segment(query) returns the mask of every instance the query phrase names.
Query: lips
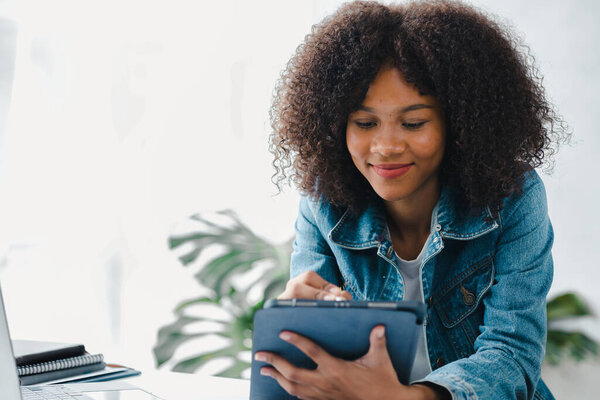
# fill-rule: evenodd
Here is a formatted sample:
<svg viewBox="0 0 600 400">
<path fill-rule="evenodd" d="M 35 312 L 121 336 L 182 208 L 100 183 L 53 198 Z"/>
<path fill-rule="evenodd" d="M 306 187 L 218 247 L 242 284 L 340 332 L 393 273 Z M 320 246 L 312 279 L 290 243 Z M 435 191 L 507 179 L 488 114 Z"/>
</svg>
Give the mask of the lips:
<svg viewBox="0 0 600 400">
<path fill-rule="evenodd" d="M 407 173 L 413 165 L 412 163 L 408 164 L 382 164 L 372 165 L 375 172 L 380 176 L 384 178 L 388 178 L 389 179 L 398 177 L 403 175 Z"/>
</svg>

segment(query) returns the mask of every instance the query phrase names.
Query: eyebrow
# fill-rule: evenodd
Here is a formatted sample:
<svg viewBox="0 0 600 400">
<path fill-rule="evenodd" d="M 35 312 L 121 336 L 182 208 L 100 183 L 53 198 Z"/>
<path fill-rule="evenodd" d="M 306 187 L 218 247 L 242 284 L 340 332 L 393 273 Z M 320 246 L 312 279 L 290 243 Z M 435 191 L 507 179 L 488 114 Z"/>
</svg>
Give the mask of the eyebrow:
<svg viewBox="0 0 600 400">
<path fill-rule="evenodd" d="M 424 109 L 431 109 L 435 108 L 434 106 L 420 103 L 416 104 L 413 104 L 395 111 L 397 112 L 404 113 L 417 110 Z M 362 105 L 358 107 L 358 110 L 360 110 L 372 113 L 376 113 L 374 109 L 370 107 L 362 106 Z"/>
</svg>

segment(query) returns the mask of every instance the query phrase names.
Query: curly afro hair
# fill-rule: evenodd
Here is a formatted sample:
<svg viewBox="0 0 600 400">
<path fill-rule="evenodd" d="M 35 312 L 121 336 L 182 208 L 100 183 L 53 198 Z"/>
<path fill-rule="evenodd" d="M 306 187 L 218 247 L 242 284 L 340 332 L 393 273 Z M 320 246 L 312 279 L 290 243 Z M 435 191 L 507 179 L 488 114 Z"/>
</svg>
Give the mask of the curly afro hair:
<svg viewBox="0 0 600 400">
<path fill-rule="evenodd" d="M 548 163 L 561 141 L 566 141 L 569 135 L 563 122 L 546 98 L 540 76 L 526 47 L 508 30 L 480 11 L 456 1 L 429 1 L 387 6 L 375 2 L 355 1 L 344 5 L 332 15 L 313 27 L 284 70 L 275 92 L 271 113 L 272 133 L 269 146 L 275 157 L 273 179 L 279 188 L 282 182 L 292 180 L 303 193 L 316 197 L 322 196 L 335 206 L 346 207 L 358 213 L 376 194 L 354 165 L 346 147 L 346 127 L 349 114 L 358 108 L 382 64 L 390 62 L 423 94 L 433 95 L 444 109 L 447 129 L 446 149 L 439 174 L 443 185 L 449 185 L 467 210 L 477 212 L 486 206 L 499 210 L 505 197 L 521 191 L 525 172 Z"/>
</svg>

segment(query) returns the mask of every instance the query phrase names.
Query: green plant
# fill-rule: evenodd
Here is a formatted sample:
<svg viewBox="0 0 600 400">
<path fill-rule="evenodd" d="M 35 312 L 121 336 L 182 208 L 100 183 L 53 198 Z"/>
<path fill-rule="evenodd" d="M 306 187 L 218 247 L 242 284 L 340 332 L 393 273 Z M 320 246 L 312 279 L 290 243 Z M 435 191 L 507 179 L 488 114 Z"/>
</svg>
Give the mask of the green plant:
<svg viewBox="0 0 600 400">
<path fill-rule="evenodd" d="M 245 359 L 244 354 L 251 350 L 252 327 L 254 314 L 263 304 L 266 299 L 275 297 L 283 291 L 289 278 L 289 267 L 292 240 L 277 245 L 258 236 L 239 220 L 233 211 L 227 210 L 219 213 L 228 221 L 224 224 L 217 224 L 199 215 L 192 216 L 191 220 L 198 225 L 198 229 L 188 234 L 168 238 L 170 249 L 189 248 L 179 259 L 185 267 L 197 266 L 198 270 L 193 276 L 203 289 L 210 289 L 206 295 L 182 301 L 175 309 L 175 321 L 161 328 L 153 351 L 158 367 L 173 358 L 177 348 L 187 342 L 201 340 L 213 334 L 226 340 L 226 344 L 216 349 L 212 348 L 177 361 L 171 370 L 182 372 L 193 372 L 209 361 L 221 358 L 229 359 L 230 366 L 216 375 L 228 377 L 238 377 L 250 366 L 249 358 Z M 222 316 L 216 316 L 209 309 L 200 316 L 190 310 L 200 305 L 211 305 L 219 308 Z M 199 323 L 207 327 L 200 331 L 187 332 L 189 327 Z M 203 261 L 200 256 L 209 252 L 214 251 Z"/>
<path fill-rule="evenodd" d="M 265 300 L 276 296 L 283 291 L 289 276 L 289 267 L 292 239 L 280 244 L 275 244 L 256 235 L 230 210 L 219 213 L 227 219 L 227 224 L 217 224 L 198 215 L 192 216 L 192 221 L 198 224 L 198 229 L 188 234 L 169 237 L 169 245 L 172 250 L 187 246 L 190 250 L 181 256 L 180 260 L 184 266 L 195 266 L 199 269 L 193 276 L 201 286 L 209 291 L 207 295 L 182 301 L 175 309 L 175 321 L 162 327 L 159 331 L 154 353 L 158 366 L 172 359 L 177 348 L 188 342 L 214 335 L 227 339 L 224 346 L 187 357 L 174 363 L 173 371 L 193 372 L 209 361 L 220 358 L 228 359 L 231 365 L 216 375 L 230 377 L 239 377 L 250 366 L 249 357 L 243 358 L 251 349 L 252 328 L 254 313 L 261 308 Z M 557 322 L 571 318 L 592 315 L 578 296 L 568 292 L 547 302 L 549 330 L 546 351 L 546 361 L 556 365 L 567 355 L 579 361 L 591 354 L 598 354 L 598 344 L 583 333 L 561 330 L 556 327 Z M 225 317 L 211 316 L 210 311 L 198 316 L 187 311 L 200 304 L 217 306 Z M 186 332 L 187 328 L 194 323 L 210 323 L 203 331 Z M 199 257 L 210 249 L 218 250 L 216 254 L 210 255 L 203 260 Z"/>
<path fill-rule="evenodd" d="M 592 315 L 589 309 L 579 297 L 573 293 L 567 293 L 556 297 L 547 302 L 548 334 L 546 348 L 546 360 L 549 364 L 556 365 L 560 363 L 567 355 L 577 361 L 581 361 L 590 355 L 598 355 L 599 347 L 598 343 L 583 333 L 578 331 L 568 331 L 560 329 L 557 326 L 559 321 L 563 321 L 574 318 L 588 316 Z"/>
</svg>

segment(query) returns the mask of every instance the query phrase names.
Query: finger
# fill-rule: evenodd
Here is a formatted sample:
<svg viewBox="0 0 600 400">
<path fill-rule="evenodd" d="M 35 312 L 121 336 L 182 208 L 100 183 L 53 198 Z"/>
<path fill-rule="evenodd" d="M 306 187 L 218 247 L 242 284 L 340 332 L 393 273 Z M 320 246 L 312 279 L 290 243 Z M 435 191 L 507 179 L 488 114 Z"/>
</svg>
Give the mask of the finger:
<svg viewBox="0 0 600 400">
<path fill-rule="evenodd" d="M 337 297 L 340 300 L 344 299 L 340 296 L 337 296 L 327 291 L 324 291 L 305 284 L 299 281 L 291 282 L 286 289 L 277 299 L 303 299 L 326 300 L 336 300 Z"/>
<path fill-rule="evenodd" d="M 320 367 L 324 367 L 326 368 L 332 366 L 338 360 L 329 354 L 318 345 L 311 340 L 303 336 L 293 332 L 287 331 L 282 331 L 280 334 L 280 338 L 295 346 L 316 363 Z"/>
<path fill-rule="evenodd" d="M 371 330 L 370 337 L 370 348 L 366 355 L 363 357 L 362 364 L 371 367 L 384 364 L 391 364 L 391 360 L 387 348 L 387 343 L 385 335 L 385 327 L 382 325 L 378 325 Z"/>
<path fill-rule="evenodd" d="M 278 298 L 281 299 L 290 299 L 295 298 L 325 300 L 348 300 L 352 299 L 351 294 L 330 283 L 324 279 L 314 271 L 308 271 L 288 281 L 286 289 Z"/>
<path fill-rule="evenodd" d="M 311 379 L 315 373 L 314 371 L 296 367 L 285 359 L 275 354 L 267 352 L 255 352 L 255 359 L 269 364 L 281 375 L 290 382 L 299 383 L 304 383 Z"/>
<path fill-rule="evenodd" d="M 343 290 L 337 286 L 331 283 L 324 279 L 317 273 L 313 271 L 308 271 L 298 276 L 301 281 L 310 286 L 320 290 L 324 292 L 327 292 L 335 296 L 341 297 L 343 294 Z"/>
<path fill-rule="evenodd" d="M 313 287 L 323 290 L 327 291 L 331 289 L 338 289 L 338 292 L 342 292 L 340 288 L 332 284 L 323 278 L 317 273 L 313 271 L 307 271 L 298 277 L 305 283 Z"/>
<path fill-rule="evenodd" d="M 342 297 L 346 300 L 352 300 L 353 298 L 352 294 L 349 291 L 343 290 L 341 294 Z"/>
<path fill-rule="evenodd" d="M 315 394 L 313 389 L 309 386 L 288 380 L 288 379 L 275 369 L 270 367 L 263 367 L 260 371 L 261 375 L 268 376 L 276 380 L 281 387 L 289 394 L 295 397 L 304 399 L 308 399 L 317 398 L 316 394 Z"/>
</svg>

